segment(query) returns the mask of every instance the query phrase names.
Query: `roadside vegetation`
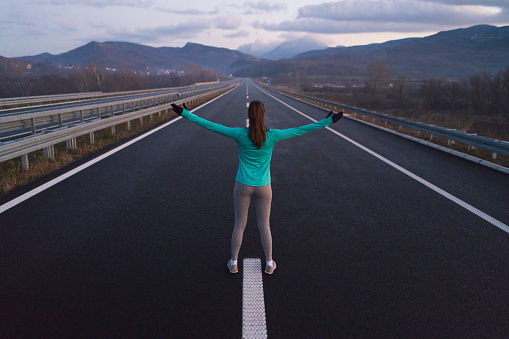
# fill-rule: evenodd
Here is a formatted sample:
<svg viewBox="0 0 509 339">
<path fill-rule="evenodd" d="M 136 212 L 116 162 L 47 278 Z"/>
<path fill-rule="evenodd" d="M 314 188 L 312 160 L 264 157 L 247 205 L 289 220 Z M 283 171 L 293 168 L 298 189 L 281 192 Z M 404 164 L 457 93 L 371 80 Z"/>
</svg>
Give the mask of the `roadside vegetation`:
<svg viewBox="0 0 509 339">
<path fill-rule="evenodd" d="M 381 62 L 374 62 L 369 65 L 366 71 L 367 76 L 344 77 L 324 76 L 307 76 L 297 73 L 281 74 L 270 79 L 262 78 L 261 83 L 270 80 L 272 86 L 292 92 L 347 105 L 375 111 L 406 119 L 449 128 L 498 140 L 509 141 L 509 66 L 495 74 L 481 72 L 464 79 L 429 79 L 425 80 L 409 79 L 404 75 L 393 75 L 390 66 Z M 466 145 L 452 144 L 435 136 L 434 142 L 509 168 L 509 157 L 500 155 L 494 160 L 491 153 L 479 149 L 468 150 Z M 429 137 L 412 130 L 407 130 L 378 121 L 373 123 L 424 139 Z"/>
<path fill-rule="evenodd" d="M 142 73 L 130 70 L 115 70 L 101 69 L 95 65 L 79 66 L 61 69 L 56 71 L 49 65 L 41 64 L 37 70 L 26 71 L 26 62 L 19 60 L 13 59 L 8 63 L 0 66 L 0 98 L 78 93 L 99 91 L 105 93 L 186 86 L 201 82 L 208 82 L 226 78 L 214 71 L 202 68 L 198 65 L 190 63 L 183 66 L 179 73 L 158 74 Z"/>
</svg>

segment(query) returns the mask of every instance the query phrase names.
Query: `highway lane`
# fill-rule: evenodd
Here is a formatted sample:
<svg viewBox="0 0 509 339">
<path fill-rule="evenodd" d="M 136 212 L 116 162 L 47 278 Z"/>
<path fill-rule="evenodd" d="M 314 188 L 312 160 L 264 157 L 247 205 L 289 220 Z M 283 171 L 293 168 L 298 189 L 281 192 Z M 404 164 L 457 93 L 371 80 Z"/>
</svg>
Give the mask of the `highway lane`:
<svg viewBox="0 0 509 339">
<path fill-rule="evenodd" d="M 419 146 L 412 142 L 402 142 L 401 138 L 395 135 L 389 135 L 383 131 L 364 126 L 353 120 L 344 120 L 341 125 L 337 125 L 337 130 L 380 155 L 390 160 L 461 199 L 471 204 L 503 222 L 509 225 L 509 215 L 503 202 L 509 201 L 509 176 L 486 168 L 474 163 L 467 164 L 463 159 L 452 157 L 448 154 L 432 148 Z M 303 112 L 309 112 L 311 117 L 315 119 L 321 119 L 320 114 L 314 114 L 308 111 L 309 105 L 269 91 L 270 95 L 280 100 L 284 100 Z"/>
<path fill-rule="evenodd" d="M 240 337 L 242 329 L 242 274 L 231 276 L 226 270 L 233 217 L 232 195 L 237 163 L 235 143 L 221 136 L 205 131 L 185 120 L 179 120 L 18 205 L 0 214 L 0 316 L 3 336 L 26 334 L 41 337 L 57 336 L 116 337 Z M 508 336 L 509 235 L 328 130 L 320 130 L 308 135 L 278 143 L 272 156 L 273 200 L 271 219 L 275 259 L 279 266 L 273 276 L 263 278 L 268 337 L 329 337 L 354 336 L 401 337 Z M 504 201 L 508 201 L 507 176 L 345 119 L 333 128 L 507 224 Z M 311 122 L 248 82 L 195 113 L 228 126 L 244 126 L 247 115 L 246 102 L 259 99 L 266 103 L 268 128 L 286 128 Z M 264 258 L 254 216 L 251 212 L 240 258 Z M 326 114 L 321 110 L 272 94 L 317 120 Z"/>
</svg>

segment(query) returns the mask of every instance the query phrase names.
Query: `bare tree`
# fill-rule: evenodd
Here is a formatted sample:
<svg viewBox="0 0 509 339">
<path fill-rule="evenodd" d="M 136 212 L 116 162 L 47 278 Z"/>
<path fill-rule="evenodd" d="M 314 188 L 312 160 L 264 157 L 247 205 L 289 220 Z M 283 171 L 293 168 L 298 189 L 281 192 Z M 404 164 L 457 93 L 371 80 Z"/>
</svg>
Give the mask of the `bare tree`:
<svg viewBox="0 0 509 339">
<path fill-rule="evenodd" d="M 406 76 L 404 75 L 399 75 L 395 82 L 395 88 L 397 92 L 398 99 L 398 103 L 401 108 L 403 105 L 403 97 L 406 91 L 407 84 L 406 83 Z"/>
<path fill-rule="evenodd" d="M 453 82 L 451 83 L 446 85 L 445 87 L 445 91 L 444 96 L 448 99 L 450 107 L 450 111 L 454 113 L 457 108 L 459 104 L 459 100 L 462 94 L 462 88 L 459 82 Z"/>
<path fill-rule="evenodd" d="M 392 71 L 390 65 L 387 64 L 380 61 L 374 61 L 368 65 L 368 87 L 371 91 L 372 96 L 372 100 L 374 101 L 377 90 L 389 77 Z"/>
</svg>

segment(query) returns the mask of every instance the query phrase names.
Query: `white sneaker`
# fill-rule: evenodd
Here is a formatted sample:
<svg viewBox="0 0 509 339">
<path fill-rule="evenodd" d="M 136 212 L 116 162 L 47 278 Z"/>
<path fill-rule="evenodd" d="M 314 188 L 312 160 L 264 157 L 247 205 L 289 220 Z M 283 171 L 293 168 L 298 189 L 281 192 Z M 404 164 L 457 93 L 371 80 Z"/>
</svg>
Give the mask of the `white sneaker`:
<svg viewBox="0 0 509 339">
<path fill-rule="evenodd" d="M 273 262 L 273 266 L 267 265 L 266 264 L 265 273 L 270 275 L 273 274 L 273 273 L 276 268 L 276 263 L 275 261 L 271 261 Z"/>
<path fill-rule="evenodd" d="M 238 273 L 238 266 L 237 264 L 233 265 L 231 264 L 231 260 L 229 260 L 227 264 L 227 266 L 229 270 L 229 272 L 233 274 Z"/>
</svg>

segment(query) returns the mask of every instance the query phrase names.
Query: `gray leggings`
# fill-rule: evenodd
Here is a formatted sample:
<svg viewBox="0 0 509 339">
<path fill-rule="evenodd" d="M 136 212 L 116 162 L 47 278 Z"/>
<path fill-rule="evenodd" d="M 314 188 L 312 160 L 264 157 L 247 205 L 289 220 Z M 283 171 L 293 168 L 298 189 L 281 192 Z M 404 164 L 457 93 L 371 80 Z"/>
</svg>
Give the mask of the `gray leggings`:
<svg viewBox="0 0 509 339">
<path fill-rule="evenodd" d="M 242 184 L 236 181 L 234 191 L 235 222 L 231 242 L 231 259 L 237 260 L 239 251 L 242 243 L 243 234 L 247 223 L 249 204 L 253 195 L 257 216 L 257 221 L 261 236 L 261 240 L 265 255 L 267 261 L 272 260 L 272 239 L 269 222 L 272 194 L 271 184 L 263 186 L 250 186 Z"/>
</svg>

